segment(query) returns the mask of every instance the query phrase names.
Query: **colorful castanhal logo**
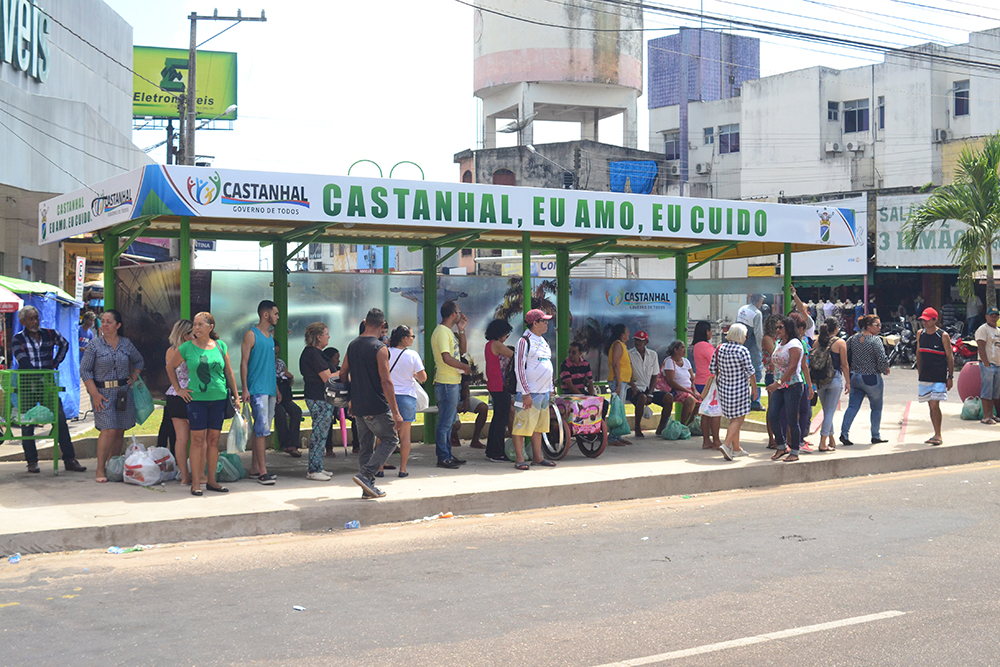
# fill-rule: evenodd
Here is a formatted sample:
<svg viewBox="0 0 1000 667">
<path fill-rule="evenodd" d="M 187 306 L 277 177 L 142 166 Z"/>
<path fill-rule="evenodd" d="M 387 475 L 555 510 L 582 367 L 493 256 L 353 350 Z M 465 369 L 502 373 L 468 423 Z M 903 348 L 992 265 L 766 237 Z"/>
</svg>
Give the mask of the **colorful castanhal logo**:
<svg viewBox="0 0 1000 667">
<path fill-rule="evenodd" d="M 819 213 L 820 223 L 820 242 L 825 243 L 830 243 L 831 221 L 831 213 L 825 208 Z"/>
<path fill-rule="evenodd" d="M 219 173 L 215 171 L 214 175 L 207 179 L 187 177 L 187 189 L 191 199 L 205 207 L 215 201 L 220 196 L 222 182 Z"/>
<path fill-rule="evenodd" d="M 606 291 L 606 299 L 610 306 L 617 306 L 621 304 L 624 300 L 624 289 L 620 289 L 613 293 L 609 291 Z"/>
</svg>

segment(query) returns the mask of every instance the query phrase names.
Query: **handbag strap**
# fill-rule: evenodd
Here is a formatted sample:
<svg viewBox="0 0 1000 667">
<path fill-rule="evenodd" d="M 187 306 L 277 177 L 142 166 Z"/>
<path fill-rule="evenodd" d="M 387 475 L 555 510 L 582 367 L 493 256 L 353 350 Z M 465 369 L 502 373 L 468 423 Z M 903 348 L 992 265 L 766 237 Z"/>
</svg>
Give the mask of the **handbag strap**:
<svg viewBox="0 0 1000 667">
<path fill-rule="evenodd" d="M 399 361 L 403 355 L 404 351 L 406 350 L 400 350 L 400 354 L 398 355 L 396 360 L 393 363 L 390 368 L 390 373 L 391 373 L 395 366 Z M 391 355 L 391 349 L 393 349 L 394 348 L 390 348 L 390 357 Z"/>
</svg>

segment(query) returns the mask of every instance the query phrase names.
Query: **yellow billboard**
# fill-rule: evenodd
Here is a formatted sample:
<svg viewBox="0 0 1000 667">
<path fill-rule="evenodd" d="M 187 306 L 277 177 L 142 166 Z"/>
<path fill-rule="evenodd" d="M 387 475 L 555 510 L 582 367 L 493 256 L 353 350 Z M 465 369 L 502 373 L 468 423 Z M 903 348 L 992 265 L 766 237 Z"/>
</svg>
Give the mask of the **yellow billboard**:
<svg viewBox="0 0 1000 667">
<path fill-rule="evenodd" d="M 133 57 L 134 82 L 133 87 L 133 117 L 178 118 L 178 96 L 184 94 L 188 81 L 188 51 L 184 49 L 134 46 Z M 198 51 L 196 58 L 196 99 L 197 119 L 235 120 L 238 112 L 224 113 L 229 106 L 237 104 L 237 54 L 229 52 Z"/>
</svg>

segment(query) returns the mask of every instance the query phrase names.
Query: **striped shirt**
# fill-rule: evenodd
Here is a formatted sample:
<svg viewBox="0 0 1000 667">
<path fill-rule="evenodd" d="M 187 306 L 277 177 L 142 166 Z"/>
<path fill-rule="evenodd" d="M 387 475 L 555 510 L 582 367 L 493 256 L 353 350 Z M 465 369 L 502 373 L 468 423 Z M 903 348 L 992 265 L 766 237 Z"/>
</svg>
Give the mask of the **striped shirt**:
<svg viewBox="0 0 1000 667">
<path fill-rule="evenodd" d="M 545 339 L 533 333 L 528 332 L 520 337 L 516 348 L 515 359 L 516 364 L 515 369 L 517 381 L 517 392 L 523 394 L 550 393 L 553 389 L 553 369 L 551 349 Z"/>
<path fill-rule="evenodd" d="M 864 375 L 874 375 L 887 373 L 889 366 L 882 339 L 877 336 L 858 333 L 851 336 L 847 342 L 850 370 L 853 373 Z"/>
<path fill-rule="evenodd" d="M 27 330 L 23 330 L 12 337 L 11 348 L 18 368 L 23 369 L 51 370 L 57 369 L 64 359 L 69 349 L 69 343 L 57 330 L 45 328 L 39 328 L 39 340 L 35 339 Z"/>
</svg>

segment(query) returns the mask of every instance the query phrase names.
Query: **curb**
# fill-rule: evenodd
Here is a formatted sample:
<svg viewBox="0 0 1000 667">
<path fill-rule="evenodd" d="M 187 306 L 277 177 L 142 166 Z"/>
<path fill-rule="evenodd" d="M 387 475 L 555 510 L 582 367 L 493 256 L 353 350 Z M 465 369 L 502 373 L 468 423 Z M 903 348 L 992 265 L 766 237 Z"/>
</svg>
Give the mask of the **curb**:
<svg viewBox="0 0 1000 667">
<path fill-rule="evenodd" d="M 340 502 L 242 514 L 17 533 L 0 536 L 0 553 L 32 553 L 101 548 L 116 544 L 158 544 L 307 531 L 339 530 L 348 521 L 357 520 L 363 525 L 402 522 L 448 510 L 457 515 L 509 512 L 550 507 L 713 492 L 743 488 L 768 487 L 958 465 L 1000 459 L 1000 441 L 993 441 L 850 458 L 810 458 L 793 465 L 774 464 L 764 459 L 747 464 L 693 472 L 652 474 L 647 476 L 580 483 L 569 482 L 552 486 L 433 496 L 415 499 Z"/>
</svg>

